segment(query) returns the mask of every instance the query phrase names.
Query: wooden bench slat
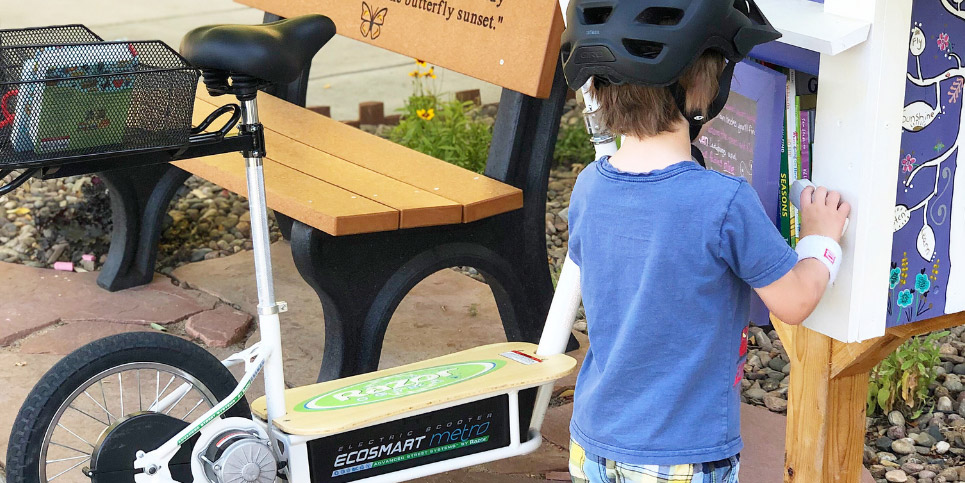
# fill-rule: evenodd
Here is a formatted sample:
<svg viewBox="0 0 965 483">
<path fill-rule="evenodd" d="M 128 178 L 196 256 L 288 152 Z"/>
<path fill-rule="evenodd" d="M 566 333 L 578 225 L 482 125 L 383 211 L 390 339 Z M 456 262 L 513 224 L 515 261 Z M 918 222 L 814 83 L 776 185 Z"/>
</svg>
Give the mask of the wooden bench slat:
<svg viewBox="0 0 965 483">
<path fill-rule="evenodd" d="M 391 142 L 302 108 L 297 108 L 282 100 L 262 93 L 259 97 L 259 112 L 261 121 L 272 130 L 334 156 L 463 205 L 462 222 L 471 222 L 523 207 L 522 190 Z M 218 100 L 209 97 L 206 92 L 199 92 L 198 97 L 218 106 Z M 269 157 L 273 148 L 269 143 L 268 147 Z"/>
<path fill-rule="evenodd" d="M 268 159 L 264 161 L 265 178 L 273 181 L 265 187 L 267 204 L 275 210 L 333 235 L 344 235 L 395 230 L 399 228 L 399 212 L 396 210 L 304 174 Z M 229 153 L 220 155 L 174 162 L 176 166 L 203 178 L 213 180 L 226 189 L 247 196 L 246 170 L 244 160 L 238 153 Z"/>
<path fill-rule="evenodd" d="M 268 125 L 265 130 L 267 158 L 300 172 L 392 208 L 400 212 L 399 228 L 408 228 L 461 223 L 463 207 L 456 202 L 396 180 L 336 157 L 276 132 Z M 220 104 L 213 104 L 200 98 L 195 108 L 198 118 L 214 110 Z M 275 180 L 266 177 L 266 184 L 272 186 L 276 184 Z M 301 109 L 290 105 L 288 109 Z"/>
</svg>

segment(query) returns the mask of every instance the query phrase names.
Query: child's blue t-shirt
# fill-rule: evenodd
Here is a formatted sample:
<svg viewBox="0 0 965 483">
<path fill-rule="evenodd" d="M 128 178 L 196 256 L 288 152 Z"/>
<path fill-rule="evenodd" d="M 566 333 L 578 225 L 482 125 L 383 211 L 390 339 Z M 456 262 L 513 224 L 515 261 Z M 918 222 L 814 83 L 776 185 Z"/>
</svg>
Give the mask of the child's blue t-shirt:
<svg viewBox="0 0 965 483">
<path fill-rule="evenodd" d="M 572 194 L 569 211 L 569 256 L 581 269 L 582 296 L 588 323 L 590 345 L 576 384 L 571 436 L 589 453 L 628 464 L 676 465 L 709 462 L 733 456 L 741 451 L 739 390 L 746 347 L 745 339 L 751 289 L 767 286 L 790 271 L 798 259 L 765 212 L 756 193 L 745 180 L 706 170 L 690 160 L 644 174 L 621 172 L 604 158 L 589 165 L 579 176 Z"/>
</svg>

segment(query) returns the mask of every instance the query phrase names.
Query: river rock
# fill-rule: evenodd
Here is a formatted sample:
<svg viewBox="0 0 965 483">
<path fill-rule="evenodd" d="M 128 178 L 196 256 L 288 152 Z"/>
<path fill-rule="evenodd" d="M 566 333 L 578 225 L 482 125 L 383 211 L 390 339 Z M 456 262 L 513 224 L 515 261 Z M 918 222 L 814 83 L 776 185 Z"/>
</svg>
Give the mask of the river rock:
<svg viewBox="0 0 965 483">
<path fill-rule="evenodd" d="M 886 472 L 885 478 L 888 482 L 897 483 L 904 483 L 908 481 L 908 477 L 904 471 L 900 469 L 897 469 Z"/>
<path fill-rule="evenodd" d="M 896 454 L 906 455 L 910 454 L 915 453 L 915 442 L 910 438 L 904 438 L 893 441 L 891 448 Z"/>
</svg>

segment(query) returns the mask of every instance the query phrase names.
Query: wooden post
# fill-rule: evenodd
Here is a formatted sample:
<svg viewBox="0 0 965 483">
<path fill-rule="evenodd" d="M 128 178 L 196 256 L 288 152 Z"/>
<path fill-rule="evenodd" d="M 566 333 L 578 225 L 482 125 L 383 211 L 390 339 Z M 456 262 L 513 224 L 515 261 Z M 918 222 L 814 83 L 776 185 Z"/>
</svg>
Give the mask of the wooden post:
<svg viewBox="0 0 965 483">
<path fill-rule="evenodd" d="M 965 312 L 888 329 L 884 336 L 857 343 L 842 343 L 817 332 L 800 326 L 789 326 L 772 317 L 775 327 L 791 361 L 791 374 L 788 398 L 788 413 L 786 439 L 785 483 L 858 483 L 861 477 L 868 384 L 871 369 L 910 337 L 965 324 Z"/>
</svg>

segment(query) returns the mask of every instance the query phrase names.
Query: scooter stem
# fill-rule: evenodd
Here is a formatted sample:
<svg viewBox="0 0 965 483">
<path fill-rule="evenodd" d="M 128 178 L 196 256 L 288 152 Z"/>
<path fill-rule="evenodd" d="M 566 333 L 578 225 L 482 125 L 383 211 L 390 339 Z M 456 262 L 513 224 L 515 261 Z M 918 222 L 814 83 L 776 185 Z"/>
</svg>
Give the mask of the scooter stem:
<svg viewBox="0 0 965 483">
<path fill-rule="evenodd" d="M 283 359 L 280 334 L 279 309 L 274 295 L 267 214 L 262 153 L 249 153 L 245 156 L 251 227 L 251 232 L 258 300 L 258 314 L 259 328 L 262 344 L 271 351 L 264 370 L 268 420 L 272 420 L 285 415 Z M 242 101 L 241 109 L 243 127 L 260 126 L 256 99 Z"/>
</svg>

